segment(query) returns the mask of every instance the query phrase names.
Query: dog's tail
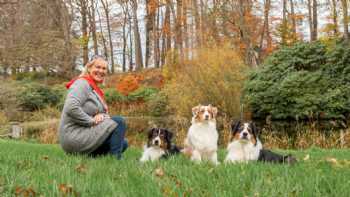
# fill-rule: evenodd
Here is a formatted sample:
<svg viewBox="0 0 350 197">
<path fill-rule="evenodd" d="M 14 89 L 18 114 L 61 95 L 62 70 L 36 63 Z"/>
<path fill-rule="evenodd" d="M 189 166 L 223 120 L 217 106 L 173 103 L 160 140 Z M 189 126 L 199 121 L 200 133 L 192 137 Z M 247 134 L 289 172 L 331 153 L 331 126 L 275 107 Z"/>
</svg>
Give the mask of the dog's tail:
<svg viewBox="0 0 350 197">
<path fill-rule="evenodd" d="M 297 159 L 293 156 L 290 154 L 289 154 L 285 156 L 284 155 L 283 162 L 284 163 L 292 165 L 296 163 L 297 163 Z"/>
<path fill-rule="evenodd" d="M 180 152 L 186 156 L 190 157 L 192 155 L 193 149 L 190 147 L 185 147 L 181 149 L 180 148 Z"/>
</svg>

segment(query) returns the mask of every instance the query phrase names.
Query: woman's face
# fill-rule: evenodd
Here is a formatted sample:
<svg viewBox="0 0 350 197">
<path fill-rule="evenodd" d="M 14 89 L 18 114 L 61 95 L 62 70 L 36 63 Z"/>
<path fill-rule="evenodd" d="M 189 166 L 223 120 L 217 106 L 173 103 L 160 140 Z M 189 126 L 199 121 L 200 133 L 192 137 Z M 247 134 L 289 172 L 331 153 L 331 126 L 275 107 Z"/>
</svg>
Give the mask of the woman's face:
<svg viewBox="0 0 350 197">
<path fill-rule="evenodd" d="M 101 59 L 97 59 L 94 64 L 93 64 L 89 70 L 89 73 L 90 75 L 96 83 L 101 83 L 103 82 L 105 77 L 107 73 L 107 62 Z"/>
</svg>

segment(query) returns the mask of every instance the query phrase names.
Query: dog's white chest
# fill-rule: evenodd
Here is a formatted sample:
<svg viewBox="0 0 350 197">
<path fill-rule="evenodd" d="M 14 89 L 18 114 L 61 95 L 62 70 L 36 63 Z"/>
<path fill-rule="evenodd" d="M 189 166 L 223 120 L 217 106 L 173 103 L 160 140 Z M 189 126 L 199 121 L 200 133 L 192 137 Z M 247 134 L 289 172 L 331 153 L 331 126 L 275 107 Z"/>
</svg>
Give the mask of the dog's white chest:
<svg viewBox="0 0 350 197">
<path fill-rule="evenodd" d="M 215 124 L 209 124 L 211 123 L 207 124 L 195 124 L 190 127 L 188 135 L 188 138 L 191 144 L 198 149 L 208 149 L 216 150 L 217 148 L 218 135 Z"/>
<path fill-rule="evenodd" d="M 150 161 L 158 160 L 161 156 L 165 154 L 165 151 L 163 149 L 156 147 L 146 147 L 148 148 L 144 148 L 144 151 L 142 156 L 140 160 L 141 162 Z"/>
<path fill-rule="evenodd" d="M 228 153 L 226 157 L 225 162 L 242 162 L 246 161 L 257 160 L 259 156 L 259 153 L 262 148 L 261 142 L 258 139 L 257 144 L 257 145 L 250 143 L 243 144 L 238 141 L 231 142 L 227 147 Z"/>
</svg>

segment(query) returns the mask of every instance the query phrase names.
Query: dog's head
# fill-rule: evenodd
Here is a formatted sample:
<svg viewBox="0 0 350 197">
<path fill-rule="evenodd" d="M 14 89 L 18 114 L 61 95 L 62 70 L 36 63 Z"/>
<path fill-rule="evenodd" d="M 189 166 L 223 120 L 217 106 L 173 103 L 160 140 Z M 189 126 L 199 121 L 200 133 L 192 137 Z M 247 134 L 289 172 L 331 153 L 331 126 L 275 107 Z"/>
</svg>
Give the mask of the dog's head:
<svg viewBox="0 0 350 197">
<path fill-rule="evenodd" d="M 211 106 L 210 104 L 206 106 L 202 105 L 199 105 L 195 107 L 192 108 L 193 118 L 196 122 L 202 122 L 211 121 L 215 121 L 216 117 L 218 111 L 216 107 Z"/>
<path fill-rule="evenodd" d="M 148 146 L 154 146 L 159 147 L 165 150 L 165 149 L 169 149 L 170 146 L 171 148 L 171 140 L 173 136 L 173 133 L 166 129 L 162 128 L 153 128 L 149 130 L 148 135 Z"/>
<path fill-rule="evenodd" d="M 231 126 L 232 132 L 231 142 L 232 141 L 239 141 L 243 143 L 248 143 L 249 141 L 255 145 L 257 144 L 257 129 L 254 123 L 252 122 L 247 122 L 241 123 L 241 121 L 236 121 L 238 122 L 233 122 Z"/>
</svg>

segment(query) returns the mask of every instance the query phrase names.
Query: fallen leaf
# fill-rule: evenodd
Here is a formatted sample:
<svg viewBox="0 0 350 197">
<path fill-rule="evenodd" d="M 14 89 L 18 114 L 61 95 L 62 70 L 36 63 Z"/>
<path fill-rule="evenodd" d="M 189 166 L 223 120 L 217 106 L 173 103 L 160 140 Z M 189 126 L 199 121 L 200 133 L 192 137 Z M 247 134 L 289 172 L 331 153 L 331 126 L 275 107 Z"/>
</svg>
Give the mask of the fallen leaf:
<svg viewBox="0 0 350 197">
<path fill-rule="evenodd" d="M 59 187 L 59 191 L 65 195 L 70 194 L 74 191 L 73 190 L 72 185 L 60 184 Z"/>
<path fill-rule="evenodd" d="M 41 158 L 44 160 L 48 160 L 50 158 L 46 155 Z"/>
<path fill-rule="evenodd" d="M 65 196 L 70 195 L 79 196 L 79 193 L 74 190 L 72 185 L 68 184 L 59 184 L 58 188 L 61 193 Z"/>
<path fill-rule="evenodd" d="M 326 158 L 326 161 L 332 164 L 337 165 L 338 163 L 337 159 L 333 158 Z"/>
<path fill-rule="evenodd" d="M 310 155 L 308 154 L 302 159 L 305 161 L 309 160 L 310 159 Z"/>
<path fill-rule="evenodd" d="M 31 197 L 35 197 L 36 196 L 36 192 L 31 188 L 24 188 L 20 186 L 17 186 L 15 189 L 15 196 Z"/>
<path fill-rule="evenodd" d="M 17 186 L 15 189 L 15 194 L 16 196 L 20 194 L 23 189 L 21 188 L 23 187 Z"/>
<path fill-rule="evenodd" d="M 79 165 L 75 167 L 75 170 L 80 173 L 86 173 L 87 172 L 87 168 L 86 165 L 82 164 L 79 164 Z"/>
<path fill-rule="evenodd" d="M 161 168 L 157 168 L 157 170 L 156 168 L 154 172 L 155 174 L 155 175 L 159 177 L 163 177 L 164 175 L 165 174 L 163 169 Z"/>
</svg>

